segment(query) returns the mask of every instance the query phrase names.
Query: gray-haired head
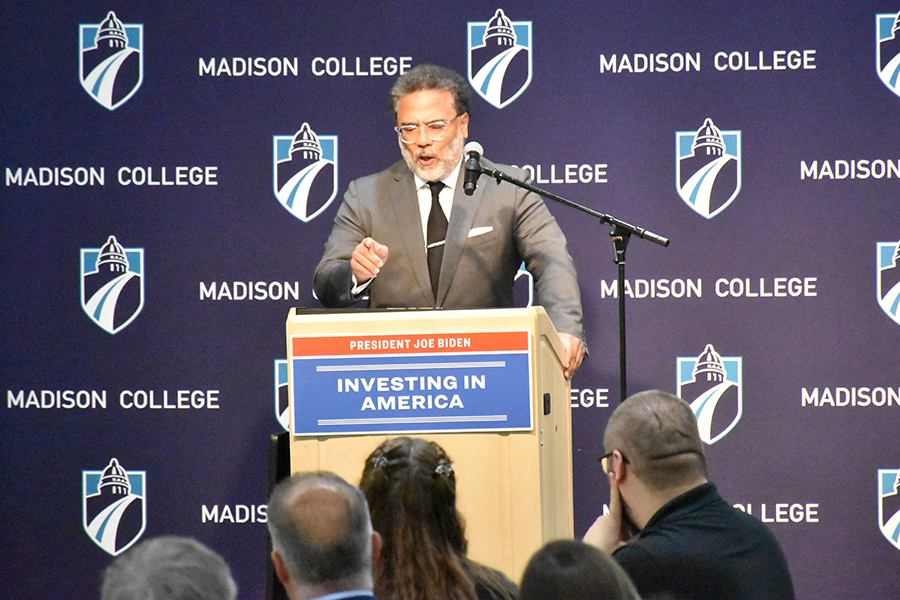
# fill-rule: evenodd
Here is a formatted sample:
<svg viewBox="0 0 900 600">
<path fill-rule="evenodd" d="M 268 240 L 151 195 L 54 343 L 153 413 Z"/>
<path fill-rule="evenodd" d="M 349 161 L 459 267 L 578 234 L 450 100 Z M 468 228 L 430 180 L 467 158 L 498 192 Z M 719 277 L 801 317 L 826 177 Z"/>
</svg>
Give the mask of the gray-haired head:
<svg viewBox="0 0 900 600">
<path fill-rule="evenodd" d="M 144 541 L 117 557 L 104 573 L 101 591 L 101 600 L 209 600 L 234 600 L 237 596 L 237 588 L 228 565 L 219 554 L 194 539 L 177 536 L 162 536 Z"/>
<path fill-rule="evenodd" d="M 337 475 L 328 472 L 298 473 L 279 483 L 272 492 L 268 505 L 268 526 L 274 549 L 281 557 L 292 578 L 305 584 L 316 585 L 346 582 L 354 589 L 372 589 L 372 530 L 367 502 L 361 491 Z"/>
<path fill-rule="evenodd" d="M 472 92 L 470 87 L 464 78 L 455 71 L 433 64 L 424 63 L 416 66 L 399 77 L 392 87 L 390 94 L 390 107 L 394 121 L 397 121 L 397 113 L 399 100 L 409 94 L 424 90 L 436 90 L 450 92 L 457 115 L 470 112 Z"/>
</svg>

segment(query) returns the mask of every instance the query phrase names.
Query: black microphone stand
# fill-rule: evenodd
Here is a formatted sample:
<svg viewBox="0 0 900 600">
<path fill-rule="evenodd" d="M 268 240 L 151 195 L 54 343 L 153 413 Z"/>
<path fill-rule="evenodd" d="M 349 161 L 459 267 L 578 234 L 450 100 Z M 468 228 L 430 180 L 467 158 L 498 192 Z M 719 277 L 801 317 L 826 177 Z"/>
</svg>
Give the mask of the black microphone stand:
<svg viewBox="0 0 900 600">
<path fill-rule="evenodd" d="M 627 398 L 626 363 L 625 295 L 624 291 L 625 279 L 625 253 L 632 234 L 665 247 L 669 245 L 668 239 L 639 227 L 630 224 L 608 215 L 595 211 L 577 203 L 507 175 L 499 170 L 483 168 L 479 163 L 479 175 L 484 174 L 496 179 L 498 186 L 502 180 L 578 210 L 597 218 L 600 222 L 612 225 L 614 229 L 610 233 L 611 239 L 614 244 L 615 256 L 614 262 L 618 265 L 618 279 L 617 286 L 619 321 L 620 386 L 620 402 Z M 474 170 L 467 163 L 466 170 Z"/>
</svg>

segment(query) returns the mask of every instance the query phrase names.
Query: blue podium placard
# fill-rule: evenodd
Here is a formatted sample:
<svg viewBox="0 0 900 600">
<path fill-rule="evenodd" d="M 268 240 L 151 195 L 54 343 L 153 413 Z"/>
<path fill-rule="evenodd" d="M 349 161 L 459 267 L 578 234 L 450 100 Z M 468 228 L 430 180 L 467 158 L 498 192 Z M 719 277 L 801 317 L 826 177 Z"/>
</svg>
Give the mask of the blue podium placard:
<svg viewBox="0 0 900 600">
<path fill-rule="evenodd" d="M 297 335 L 290 338 L 294 407 L 292 433 L 296 436 L 322 436 L 364 434 L 421 434 L 425 433 L 527 431 L 533 428 L 531 405 L 532 395 L 530 337 L 527 330 L 448 333 L 309 336 Z"/>
</svg>

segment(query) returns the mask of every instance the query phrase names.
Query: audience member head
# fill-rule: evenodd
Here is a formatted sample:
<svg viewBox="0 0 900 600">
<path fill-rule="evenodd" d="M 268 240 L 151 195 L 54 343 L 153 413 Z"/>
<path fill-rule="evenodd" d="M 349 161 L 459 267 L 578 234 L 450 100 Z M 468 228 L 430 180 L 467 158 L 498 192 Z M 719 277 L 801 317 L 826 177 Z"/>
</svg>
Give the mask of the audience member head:
<svg viewBox="0 0 900 600">
<path fill-rule="evenodd" d="M 272 492 L 268 505 L 268 525 L 273 547 L 272 557 L 278 576 L 292 600 L 299 600 L 343 591 L 372 590 L 372 563 L 380 548 L 380 537 L 373 533 L 366 501 L 360 490 L 333 473 L 318 472 L 297 474 L 280 482 Z"/>
<path fill-rule="evenodd" d="M 229 567 L 221 556 L 201 543 L 191 538 L 175 536 L 163 536 L 143 541 L 114 560 L 104 573 L 100 600 L 234 600 L 237 596 L 237 589 Z"/>
<path fill-rule="evenodd" d="M 611 558 L 596 548 L 578 540 L 559 540 L 547 544 L 531 558 L 524 573 L 520 588 L 519 600 L 641 600 L 626 572 Z"/>
<path fill-rule="evenodd" d="M 707 478 L 705 455 L 696 419 L 689 405 L 678 396 L 659 390 L 652 390 L 634 394 L 619 405 L 610 418 L 605 429 L 603 444 L 607 453 L 618 451 L 633 474 L 650 490 L 660 491 L 702 483 Z"/>
<path fill-rule="evenodd" d="M 418 438 L 401 437 L 386 441 L 373 451 L 366 461 L 360 486 L 369 502 L 374 527 L 383 537 L 384 545 L 380 560 L 376 567 L 376 596 L 383 600 L 474 599 L 476 583 L 467 568 L 475 565 L 466 560 L 467 545 L 464 522 L 456 507 L 456 481 L 450 458 L 438 444 Z"/>
<path fill-rule="evenodd" d="M 454 108 L 457 114 L 470 113 L 472 92 L 470 87 L 464 78 L 456 72 L 447 68 L 432 64 L 423 63 L 414 67 L 400 76 L 393 85 L 390 94 L 390 105 L 394 121 L 398 118 L 398 104 L 401 98 L 412 93 L 425 90 L 447 91 L 451 94 Z"/>
</svg>

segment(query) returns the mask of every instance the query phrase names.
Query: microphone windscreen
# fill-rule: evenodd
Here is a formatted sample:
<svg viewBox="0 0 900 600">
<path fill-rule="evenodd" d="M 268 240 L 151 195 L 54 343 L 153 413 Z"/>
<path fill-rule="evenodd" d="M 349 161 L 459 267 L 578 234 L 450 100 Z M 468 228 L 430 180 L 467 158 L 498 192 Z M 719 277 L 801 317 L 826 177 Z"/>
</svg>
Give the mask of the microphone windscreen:
<svg viewBox="0 0 900 600">
<path fill-rule="evenodd" d="M 483 155 L 483 148 L 479 143 L 474 141 L 470 141 L 465 145 L 464 150 L 464 155 L 468 155 L 471 152 L 478 152 L 479 156 Z"/>
</svg>

